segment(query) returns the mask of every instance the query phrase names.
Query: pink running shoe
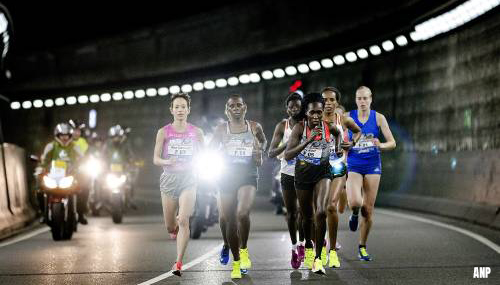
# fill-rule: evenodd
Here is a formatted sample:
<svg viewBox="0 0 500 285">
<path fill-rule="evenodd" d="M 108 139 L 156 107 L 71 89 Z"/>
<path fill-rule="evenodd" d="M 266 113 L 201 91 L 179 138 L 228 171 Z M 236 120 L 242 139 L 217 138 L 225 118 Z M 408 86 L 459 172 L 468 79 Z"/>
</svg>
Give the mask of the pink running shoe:
<svg viewBox="0 0 500 285">
<path fill-rule="evenodd" d="M 299 261 L 302 262 L 304 261 L 305 255 L 305 246 L 301 245 L 298 245 L 297 248 L 297 252 Z"/>
<path fill-rule="evenodd" d="M 296 269 L 300 268 L 301 262 L 297 253 L 297 251 L 293 250 L 292 251 L 291 264 L 292 268 Z"/>
<path fill-rule="evenodd" d="M 175 275 L 180 277 L 182 274 L 182 262 L 179 261 L 175 263 L 174 264 L 172 268 L 172 273 Z"/>
</svg>

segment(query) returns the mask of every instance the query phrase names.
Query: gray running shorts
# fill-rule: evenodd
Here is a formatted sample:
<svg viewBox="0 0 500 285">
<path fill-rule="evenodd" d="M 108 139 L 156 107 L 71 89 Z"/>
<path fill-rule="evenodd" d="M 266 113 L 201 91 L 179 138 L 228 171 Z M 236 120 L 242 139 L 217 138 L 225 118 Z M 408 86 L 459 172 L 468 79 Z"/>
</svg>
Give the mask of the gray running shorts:
<svg viewBox="0 0 500 285">
<path fill-rule="evenodd" d="M 163 172 L 160 178 L 160 191 L 166 195 L 171 197 L 175 199 L 179 198 L 182 192 L 182 191 L 192 189 L 194 188 L 196 191 L 197 181 L 196 177 L 192 172 L 184 173 L 185 172 L 177 173 L 173 173 Z"/>
</svg>

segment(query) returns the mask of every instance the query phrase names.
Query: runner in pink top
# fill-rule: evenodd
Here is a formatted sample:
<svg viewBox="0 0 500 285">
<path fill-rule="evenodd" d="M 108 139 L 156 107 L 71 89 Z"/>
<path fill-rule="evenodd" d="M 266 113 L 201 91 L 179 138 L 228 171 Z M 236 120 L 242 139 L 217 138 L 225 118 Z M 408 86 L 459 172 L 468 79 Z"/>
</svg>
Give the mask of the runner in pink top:
<svg viewBox="0 0 500 285">
<path fill-rule="evenodd" d="M 165 173 L 178 173 L 182 172 L 187 173 L 192 173 L 194 168 L 193 169 L 192 161 L 193 157 L 200 148 L 200 141 L 198 137 L 199 129 L 191 124 L 187 123 L 186 130 L 185 132 L 177 132 L 171 123 L 163 127 L 164 133 L 164 138 L 162 156 L 163 159 L 167 159 L 172 158 L 174 161 L 172 165 L 164 165 L 163 168 Z"/>
</svg>

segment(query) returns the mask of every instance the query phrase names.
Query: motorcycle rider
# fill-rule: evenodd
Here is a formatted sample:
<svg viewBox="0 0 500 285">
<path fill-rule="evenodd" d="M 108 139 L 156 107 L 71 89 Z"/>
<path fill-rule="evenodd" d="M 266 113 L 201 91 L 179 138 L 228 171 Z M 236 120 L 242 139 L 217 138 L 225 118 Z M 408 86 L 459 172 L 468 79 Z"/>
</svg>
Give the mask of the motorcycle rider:
<svg viewBox="0 0 500 285">
<path fill-rule="evenodd" d="M 80 190 L 77 196 L 77 204 L 78 222 L 84 225 L 88 224 L 86 217 L 88 210 L 89 186 L 89 178 L 79 173 L 78 178 L 80 185 Z M 82 135 L 82 131 L 85 127 L 85 124 L 77 120 L 70 119 L 69 124 L 73 129 L 73 139 L 74 143 L 80 150 L 84 158 L 86 156 L 89 145 L 86 139 Z"/>
</svg>

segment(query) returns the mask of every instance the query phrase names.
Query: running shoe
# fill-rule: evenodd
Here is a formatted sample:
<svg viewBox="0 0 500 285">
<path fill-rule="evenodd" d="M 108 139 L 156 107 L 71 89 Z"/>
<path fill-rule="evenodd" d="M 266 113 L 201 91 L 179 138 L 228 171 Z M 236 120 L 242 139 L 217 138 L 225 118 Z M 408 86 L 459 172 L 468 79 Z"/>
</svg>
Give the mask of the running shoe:
<svg viewBox="0 0 500 285">
<path fill-rule="evenodd" d="M 358 252 L 358 256 L 360 260 L 365 261 L 370 261 L 372 260 L 371 256 L 367 253 L 366 248 L 367 247 L 359 247 Z"/>
<path fill-rule="evenodd" d="M 326 274 L 325 269 L 324 269 L 322 260 L 318 258 L 317 257 L 314 261 L 314 266 L 313 264 L 312 272 L 315 273 L 323 275 Z"/>
<path fill-rule="evenodd" d="M 349 227 L 351 231 L 355 232 L 357 230 L 358 226 L 358 215 L 351 215 L 349 219 Z"/>
<path fill-rule="evenodd" d="M 329 265 L 328 263 L 329 268 L 339 268 L 340 266 L 340 262 L 336 251 L 334 250 L 330 250 L 329 255 Z"/>
<path fill-rule="evenodd" d="M 249 257 L 249 253 L 248 248 L 244 248 L 246 249 L 240 249 L 240 253 L 241 269 L 251 269 L 252 263 Z"/>
<path fill-rule="evenodd" d="M 231 278 L 234 279 L 240 279 L 242 278 L 242 274 L 240 268 L 240 261 L 233 261 L 233 268 L 231 272 Z"/>
<path fill-rule="evenodd" d="M 292 250 L 291 263 L 291 265 L 293 269 L 297 269 L 299 268 L 301 264 L 301 260 L 300 260 L 296 250 Z"/>
<path fill-rule="evenodd" d="M 321 259 L 323 263 L 323 266 L 326 266 L 328 262 L 327 261 L 327 251 L 326 242 L 325 242 L 323 247 L 322 248 L 321 255 Z"/>
<path fill-rule="evenodd" d="M 174 264 L 172 268 L 172 273 L 175 275 L 180 277 L 183 274 L 181 273 L 182 267 L 182 262 L 179 261 L 175 263 Z"/>
<path fill-rule="evenodd" d="M 298 245 L 297 248 L 298 257 L 301 262 L 305 261 L 304 260 L 305 254 L 305 246 L 303 245 Z"/>
<path fill-rule="evenodd" d="M 227 246 L 223 246 L 221 251 L 220 254 L 220 263 L 223 265 L 227 265 L 229 261 L 230 256 L 229 255 L 229 247 Z"/>
<path fill-rule="evenodd" d="M 313 248 L 305 248 L 305 257 L 304 264 L 308 269 L 312 269 L 313 268 L 314 256 L 315 256 Z"/>
<path fill-rule="evenodd" d="M 336 248 L 336 250 L 340 250 L 341 248 L 341 244 L 338 242 L 336 242 L 335 250 Z"/>
</svg>

